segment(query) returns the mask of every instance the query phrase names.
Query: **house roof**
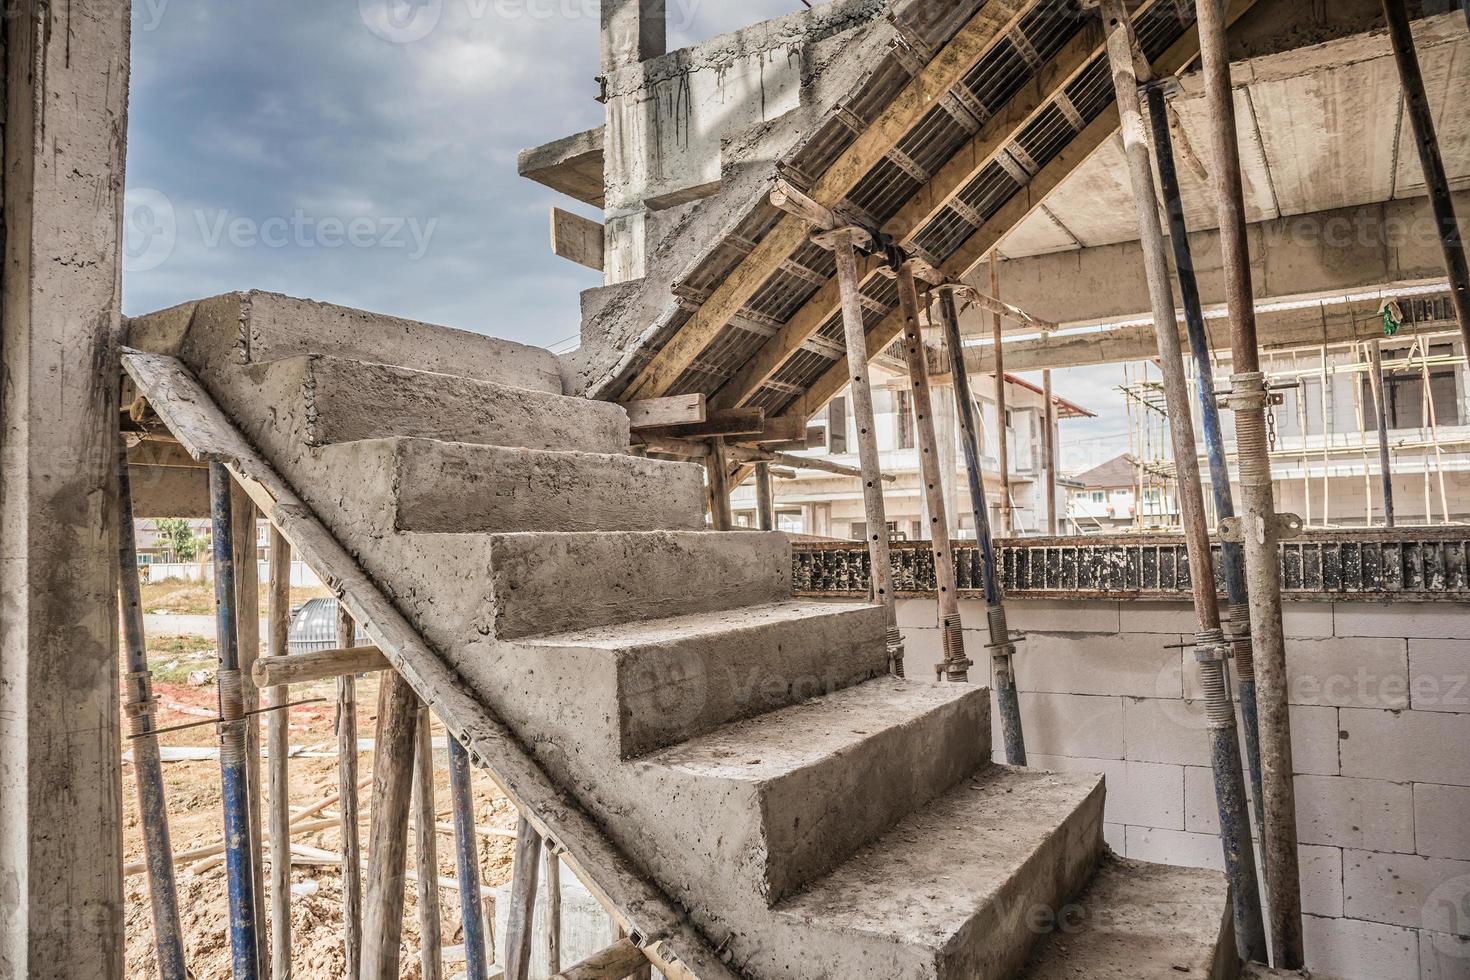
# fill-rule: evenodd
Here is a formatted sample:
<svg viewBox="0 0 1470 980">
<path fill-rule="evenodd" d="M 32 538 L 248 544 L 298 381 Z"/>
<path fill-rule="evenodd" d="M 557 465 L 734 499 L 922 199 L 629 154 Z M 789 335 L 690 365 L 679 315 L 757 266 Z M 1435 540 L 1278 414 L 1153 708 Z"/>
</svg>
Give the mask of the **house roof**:
<svg viewBox="0 0 1470 980">
<path fill-rule="evenodd" d="M 1072 478 L 1083 487 L 1090 489 L 1129 487 L 1136 485 L 1136 470 L 1137 460 L 1131 454 L 1125 453 Z"/>
<path fill-rule="evenodd" d="M 1052 401 L 1057 410 L 1057 416 L 1062 419 L 1073 418 L 1095 418 L 1097 414 L 1053 393 Z M 1044 389 L 1020 377 L 1007 373 L 1005 377 L 1007 382 L 1027 389 L 1037 394 L 1044 394 Z"/>
</svg>

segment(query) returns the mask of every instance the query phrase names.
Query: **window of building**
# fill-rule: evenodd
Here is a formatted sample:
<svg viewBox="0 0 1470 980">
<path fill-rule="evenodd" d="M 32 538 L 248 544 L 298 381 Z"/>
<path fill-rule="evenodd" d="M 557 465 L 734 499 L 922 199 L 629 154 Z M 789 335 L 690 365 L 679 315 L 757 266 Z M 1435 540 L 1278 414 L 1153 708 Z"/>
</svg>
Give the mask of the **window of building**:
<svg viewBox="0 0 1470 980">
<path fill-rule="evenodd" d="M 1429 417 L 1425 400 L 1424 374 L 1419 357 L 1407 360 L 1408 350 L 1401 350 L 1385 356 L 1384 392 L 1387 421 L 1389 429 L 1428 428 Z M 1460 424 L 1460 408 L 1456 379 L 1458 368 L 1453 365 L 1440 365 L 1429 368 L 1429 390 L 1437 426 L 1456 426 Z M 1429 350 L 1430 359 L 1454 355 L 1453 344 L 1432 345 Z M 1365 378 L 1365 407 L 1374 405 L 1370 380 Z"/>
<path fill-rule="evenodd" d="M 847 408 L 845 398 L 839 397 L 832 400 L 829 406 L 828 417 L 827 448 L 831 454 L 847 454 Z"/>
<path fill-rule="evenodd" d="M 915 445 L 913 407 L 910 391 L 900 390 L 896 392 L 896 401 L 897 449 L 912 449 Z"/>
</svg>

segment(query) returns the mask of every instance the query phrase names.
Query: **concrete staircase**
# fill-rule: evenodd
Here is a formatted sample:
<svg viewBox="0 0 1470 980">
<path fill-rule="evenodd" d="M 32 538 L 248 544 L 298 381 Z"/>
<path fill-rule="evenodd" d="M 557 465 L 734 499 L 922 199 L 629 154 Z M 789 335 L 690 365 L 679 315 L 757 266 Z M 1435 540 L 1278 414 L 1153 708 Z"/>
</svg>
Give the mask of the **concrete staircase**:
<svg viewBox="0 0 1470 980">
<path fill-rule="evenodd" d="M 791 598 L 789 545 L 781 534 L 704 532 L 702 476 L 697 467 L 629 457 L 627 417 L 617 406 L 561 396 L 556 361 L 549 353 L 488 338 L 264 294 L 229 294 L 131 321 L 129 345 L 181 358 L 251 443 L 291 485 L 429 643 L 648 877 L 686 909 L 735 970 L 752 977 L 850 979 L 1040 977 L 1221 978 L 1235 976 L 1224 881 L 1217 874 L 1124 863 L 1105 854 L 1102 778 L 1011 769 L 991 763 L 988 690 L 887 677 L 882 612 L 875 607 L 798 602 Z"/>
</svg>

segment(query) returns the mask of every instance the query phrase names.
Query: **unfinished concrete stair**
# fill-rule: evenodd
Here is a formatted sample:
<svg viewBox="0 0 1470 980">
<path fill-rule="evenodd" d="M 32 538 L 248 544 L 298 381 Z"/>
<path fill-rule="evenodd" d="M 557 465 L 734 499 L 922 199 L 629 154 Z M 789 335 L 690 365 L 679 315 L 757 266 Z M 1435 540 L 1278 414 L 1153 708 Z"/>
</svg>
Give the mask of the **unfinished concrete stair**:
<svg viewBox="0 0 1470 980">
<path fill-rule="evenodd" d="M 1062 976 L 1079 942 L 1050 943 L 1020 910 L 1057 909 L 1080 893 L 1179 921 L 1180 905 L 1147 875 L 1126 879 L 1139 898 L 1104 875 L 1083 891 L 1103 855 L 1100 779 L 1004 769 L 990 764 L 989 694 L 984 688 L 887 678 L 882 611 L 792 600 L 790 547 L 782 534 L 702 531 L 703 494 L 699 468 L 626 456 L 622 409 L 562 397 L 554 387 L 555 358 L 529 347 L 267 295 L 224 296 L 133 322 L 130 342 L 182 357 L 219 404 L 444 660 L 643 871 L 682 906 L 739 971 L 754 978 L 966 980 L 1015 976 L 1034 953 L 1033 976 Z M 1216 962 L 1224 904 L 1218 877 L 1200 873 L 1189 918 L 1190 963 Z M 1140 978 L 1178 977 L 1178 962 L 1140 956 Z M 1094 941 L 1106 946 L 1117 934 L 1098 929 Z"/>
</svg>

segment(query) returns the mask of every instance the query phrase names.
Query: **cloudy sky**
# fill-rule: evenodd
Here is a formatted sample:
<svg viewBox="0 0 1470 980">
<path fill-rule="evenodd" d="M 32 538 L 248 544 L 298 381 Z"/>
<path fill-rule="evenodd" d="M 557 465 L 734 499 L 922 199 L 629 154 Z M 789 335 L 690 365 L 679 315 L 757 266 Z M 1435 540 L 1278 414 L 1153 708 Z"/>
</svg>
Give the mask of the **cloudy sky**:
<svg viewBox="0 0 1470 980">
<path fill-rule="evenodd" d="M 224 4 L 211 0 L 135 0 L 124 306 L 130 316 L 234 289 L 264 289 L 464 328 L 544 346 L 565 348 L 578 332 L 578 293 L 599 283 L 597 274 L 550 255 L 547 230 L 549 206 L 589 210 L 515 174 L 518 151 L 601 123 L 593 78 L 598 72 L 598 0 L 264 0 Z M 801 8 L 802 0 L 669 0 L 671 45 L 680 46 Z M 1094 409 L 1117 404 L 1118 373 L 1090 371 L 1058 376 L 1057 391 Z M 1118 445 L 1122 417 L 1110 410 L 1111 419 L 1074 428 L 1076 434 Z"/>
</svg>

